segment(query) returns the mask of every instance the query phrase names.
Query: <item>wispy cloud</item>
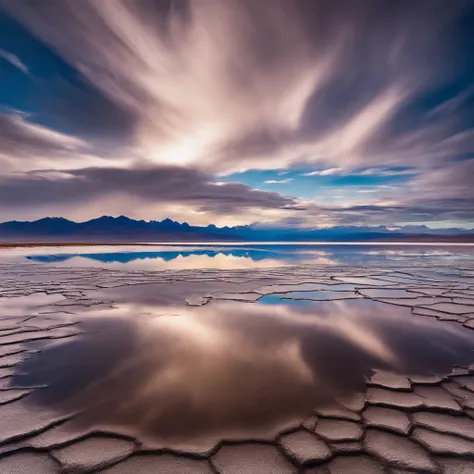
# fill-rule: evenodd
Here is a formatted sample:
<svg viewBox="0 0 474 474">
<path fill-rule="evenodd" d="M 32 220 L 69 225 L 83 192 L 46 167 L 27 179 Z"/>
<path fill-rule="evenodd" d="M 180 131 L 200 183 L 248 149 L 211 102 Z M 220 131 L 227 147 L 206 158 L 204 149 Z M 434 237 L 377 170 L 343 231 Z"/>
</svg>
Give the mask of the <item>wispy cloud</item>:
<svg viewBox="0 0 474 474">
<path fill-rule="evenodd" d="M 438 2 L 434 9 L 429 1 L 419 1 L 410 11 L 401 6 L 387 10 L 383 5 L 371 1 L 358 5 L 340 0 L 329 6 L 324 1 L 306 2 L 275 1 L 270 8 L 265 2 L 227 1 L 184 2 L 164 10 L 147 3 L 122 1 L 106 2 L 67 2 L 51 0 L 32 3 L 6 0 L 6 8 L 52 46 L 104 94 L 135 118 L 135 142 L 138 152 L 154 163 L 191 164 L 228 172 L 240 168 L 280 168 L 297 162 L 342 164 L 351 167 L 380 162 L 407 163 L 424 155 L 434 160 L 455 152 L 459 143 L 439 143 L 453 136 L 445 125 L 445 136 L 441 137 L 434 130 L 415 136 L 416 129 L 393 134 L 392 125 L 409 101 L 445 76 L 446 42 L 440 31 L 462 9 Z M 375 24 L 390 24 L 382 31 L 366 28 L 368 18 Z M 347 101 L 326 105 L 328 97 L 347 96 Z"/>
<path fill-rule="evenodd" d="M 10 110 L 9 114 L 0 112 L 0 165 L 4 171 L 27 171 L 34 169 L 51 166 L 56 166 L 64 169 L 68 169 L 80 166 L 90 166 L 104 163 L 106 157 L 94 154 L 92 149 L 86 141 L 78 137 L 60 132 L 31 121 L 32 117 L 28 114 Z M 114 161 L 119 161 L 117 156 Z"/>
<path fill-rule="evenodd" d="M 269 180 L 263 181 L 267 184 L 284 184 L 293 181 L 293 178 L 286 178 L 288 179 L 276 180 Z"/>
<path fill-rule="evenodd" d="M 27 75 L 29 75 L 29 70 L 28 68 L 17 56 L 2 49 L 0 49 L 0 58 L 2 58 L 10 63 L 17 68 L 22 72 Z"/>
<path fill-rule="evenodd" d="M 217 0 L 172 2 L 28 0 L 4 0 L 1 6 L 64 61 L 86 86 L 61 78 L 60 93 L 44 107 L 54 110 L 55 120 L 43 124 L 41 111 L 33 116 L 16 112 L 1 115 L 0 165 L 10 173 L 17 173 L 17 180 L 7 180 L 11 196 L 24 193 L 24 183 L 31 183 L 31 170 L 53 168 L 59 173 L 74 170 L 71 182 L 97 179 L 89 168 L 128 168 L 130 178 L 144 180 L 141 185 L 149 191 L 153 186 L 138 170 L 168 167 L 204 173 L 199 191 L 223 200 L 222 208 L 213 203 L 213 212 L 223 214 L 229 204 L 222 176 L 250 169 L 278 169 L 283 179 L 268 179 L 264 183 L 279 185 L 295 180 L 291 187 L 298 194 L 297 180 L 311 184 L 311 180 L 297 177 L 298 170 L 312 170 L 302 176 L 343 176 L 403 177 L 400 189 L 376 188 L 360 192 L 356 203 L 346 200 L 337 208 L 322 212 L 317 202 L 303 203 L 301 196 L 289 199 L 305 208 L 312 223 L 356 219 L 374 220 L 411 218 L 470 218 L 465 205 L 471 198 L 464 177 L 470 170 L 451 163 L 474 154 L 472 80 L 462 75 L 470 58 L 455 40 L 468 1 L 420 0 L 387 4 L 376 0 L 357 2 L 346 0 L 286 1 Z M 157 202 L 152 192 L 141 192 L 139 183 L 122 180 L 122 187 L 104 194 L 125 197 L 129 193 L 143 201 Z M 262 213 L 281 213 L 287 198 L 275 192 L 261 200 Z M 246 188 L 239 190 L 252 200 L 237 200 L 232 212 L 257 210 L 259 199 Z M 1 50 L 0 56 L 28 75 L 27 64 L 10 52 Z M 57 191 L 56 178 L 35 175 L 35 184 L 47 179 Z M 192 212 L 203 212 L 202 195 L 197 193 L 200 200 Z M 440 211 L 436 213 L 428 201 L 436 197 Z M 48 201 L 46 190 L 34 199 Z M 79 185 L 74 189 L 76 201 L 81 199 Z M 157 183 L 162 183 L 157 173 L 151 174 Z M 176 199 L 177 206 L 190 202 Z"/>
<path fill-rule="evenodd" d="M 5 173 L 0 178 L 0 209 L 19 208 L 33 206 L 40 202 L 53 204 L 57 202 L 82 203 L 90 203 L 96 200 L 121 194 L 126 188 L 126 195 L 152 204 L 163 203 L 185 204 L 199 211 L 209 211 L 219 214 L 233 213 L 249 208 L 288 210 L 297 204 L 297 200 L 277 193 L 257 190 L 240 183 L 216 183 L 212 177 L 196 169 L 162 165 L 137 169 L 96 167 L 69 170 L 58 173 L 56 169 L 33 171 L 22 175 Z"/>
<path fill-rule="evenodd" d="M 316 170 L 311 172 L 303 173 L 302 176 L 314 176 L 318 175 L 323 176 L 336 174 L 342 171 L 342 168 L 336 167 L 332 168 L 331 168 L 320 170 Z"/>
<path fill-rule="evenodd" d="M 370 168 L 355 172 L 355 174 L 366 176 L 368 175 L 377 176 L 402 176 L 418 174 L 416 168 L 390 169 L 382 167 L 373 167 L 375 168 Z"/>
</svg>

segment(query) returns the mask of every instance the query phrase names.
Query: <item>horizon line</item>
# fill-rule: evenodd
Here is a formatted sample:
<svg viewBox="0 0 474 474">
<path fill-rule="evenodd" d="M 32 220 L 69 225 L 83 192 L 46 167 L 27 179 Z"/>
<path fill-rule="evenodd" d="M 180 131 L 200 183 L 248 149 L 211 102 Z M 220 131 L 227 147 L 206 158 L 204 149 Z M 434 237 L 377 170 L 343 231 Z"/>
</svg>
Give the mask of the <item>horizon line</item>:
<svg viewBox="0 0 474 474">
<path fill-rule="evenodd" d="M 229 226 L 230 225 L 218 226 L 211 222 L 206 225 L 199 225 L 191 224 L 185 221 L 180 222 L 169 217 L 166 217 L 161 220 L 152 219 L 148 220 L 141 218 L 134 218 L 121 214 L 117 216 L 104 214 L 100 216 L 80 221 L 75 220 L 61 216 L 46 216 L 30 220 L 11 220 L 1 221 L 0 225 L 13 222 L 20 223 L 32 223 L 47 219 L 60 219 L 78 224 L 82 224 L 103 218 L 107 218 L 118 219 L 122 217 L 132 221 L 150 223 L 154 222 L 161 223 L 167 220 L 182 225 L 186 224 L 191 227 L 205 228 L 210 226 L 214 226 L 218 229 L 230 228 L 231 229 L 241 227 L 250 227 L 259 223 L 244 224 Z M 427 229 L 436 231 L 450 229 L 462 230 L 468 232 L 474 232 L 474 228 L 460 227 L 431 227 L 425 224 L 406 224 L 398 226 L 383 224 L 378 224 L 370 225 L 366 224 L 356 225 L 340 225 L 336 224 L 332 226 L 317 227 L 319 226 L 309 227 L 288 227 L 268 226 L 260 227 L 256 230 L 275 229 L 305 230 L 320 230 L 338 228 L 374 228 L 381 227 L 391 232 L 396 232 L 401 229 L 408 227 L 423 227 Z M 398 229 L 391 229 L 388 227 L 398 227 Z"/>
</svg>

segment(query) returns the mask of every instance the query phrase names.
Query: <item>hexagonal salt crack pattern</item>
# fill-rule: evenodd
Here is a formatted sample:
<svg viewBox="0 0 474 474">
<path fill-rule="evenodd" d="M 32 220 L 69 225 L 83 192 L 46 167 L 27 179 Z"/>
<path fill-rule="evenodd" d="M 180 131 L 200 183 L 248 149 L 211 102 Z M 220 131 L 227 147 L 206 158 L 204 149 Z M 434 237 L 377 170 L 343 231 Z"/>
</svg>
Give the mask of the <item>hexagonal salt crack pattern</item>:
<svg viewBox="0 0 474 474">
<path fill-rule="evenodd" d="M 405 437 L 374 429 L 368 428 L 364 440 L 364 444 L 366 451 L 392 466 L 408 470 L 423 471 L 436 473 L 438 469 L 426 451 L 421 448 L 418 444 Z"/>
<path fill-rule="evenodd" d="M 427 428 L 442 433 L 452 434 L 474 440 L 474 420 L 462 416 L 458 416 L 439 413 L 420 412 L 413 415 L 413 422 L 418 426 Z"/>
<path fill-rule="evenodd" d="M 330 474 L 383 474 L 386 472 L 382 464 L 366 456 L 342 456 L 336 458 L 329 463 L 328 468 Z"/>
<path fill-rule="evenodd" d="M 383 304 L 409 307 L 414 318 L 446 321 L 440 324 L 464 326 L 467 336 L 474 327 L 474 263 L 467 261 L 457 268 L 420 262 L 400 268 L 376 267 L 370 262 L 366 267 L 332 266 L 308 266 L 277 269 L 175 271 L 121 271 L 98 268 L 62 268 L 0 264 L 0 306 L 9 308 L 31 296 L 40 300 L 41 308 L 25 313 L 4 311 L 0 316 L 0 474 L 38 474 L 104 472 L 111 474 L 133 473 L 190 474 L 359 474 L 431 472 L 439 474 L 474 474 L 474 367 L 453 367 L 451 372 L 431 374 L 397 373 L 377 369 L 364 390 L 356 394 L 340 394 L 334 403 L 314 407 L 314 414 L 289 426 L 284 433 L 261 441 L 219 441 L 200 453 L 164 448 L 158 441 L 149 443 L 127 437 L 116 428 L 111 432 L 75 425 L 72 413 L 61 415 L 44 410 L 31 410 L 28 401 L 36 387 L 13 387 L 11 382 L 19 364 L 36 352 L 82 334 L 81 323 L 87 311 L 109 307 L 113 299 L 91 296 L 99 289 L 118 289 L 139 285 L 198 285 L 205 290 L 200 294 L 195 291 L 183 297 L 182 305 L 201 306 L 218 299 L 242 301 L 234 304 L 257 304 L 262 295 L 274 295 L 278 298 L 331 299 L 363 297 Z"/>
<path fill-rule="evenodd" d="M 294 459 L 298 465 L 307 465 L 320 463 L 330 458 L 332 454 L 326 443 L 313 434 L 305 430 L 300 430 L 280 437 L 279 443 L 283 450 L 290 459 Z"/>
<path fill-rule="evenodd" d="M 416 440 L 432 453 L 443 455 L 469 456 L 474 458 L 474 441 L 470 441 L 456 436 L 442 433 L 438 433 L 433 431 L 421 428 L 415 428 L 411 436 L 412 438 Z"/>
<path fill-rule="evenodd" d="M 406 392 L 382 389 L 378 388 L 369 388 L 367 391 L 367 401 L 373 405 L 377 405 L 410 410 L 418 409 L 424 407 L 424 398 L 412 392 Z"/>
<path fill-rule="evenodd" d="M 459 376 L 453 377 L 453 380 L 460 384 L 462 386 L 474 393 L 474 375 L 470 375 L 472 376 Z"/>
<path fill-rule="evenodd" d="M 419 386 L 414 388 L 414 392 L 423 398 L 424 407 L 456 412 L 460 412 L 461 408 L 459 404 L 454 400 L 451 394 L 447 391 L 440 387 L 426 386 Z"/>
<path fill-rule="evenodd" d="M 114 437 L 94 436 L 78 441 L 68 446 L 51 451 L 54 456 L 67 472 L 82 472 L 94 470 L 108 466 L 126 458 L 131 455 L 135 448 L 135 443 L 130 441 Z"/>
<path fill-rule="evenodd" d="M 411 386 L 410 381 L 405 377 L 399 374 L 392 373 L 387 371 L 382 371 L 378 370 L 370 379 L 369 384 L 375 385 L 390 389 L 399 390 L 410 390 Z"/>
<path fill-rule="evenodd" d="M 51 474 L 60 473 L 60 466 L 56 463 L 46 454 L 26 452 L 12 454 L 1 458 L 0 459 L 0 472 L 3 474 Z"/>
<path fill-rule="evenodd" d="M 364 410 L 363 415 L 365 426 L 376 427 L 396 432 L 400 434 L 407 435 L 410 428 L 410 421 L 407 414 L 401 411 L 393 409 L 374 406 L 369 406 Z"/>
<path fill-rule="evenodd" d="M 30 406 L 24 404 L 23 400 L 19 400 L 8 404 L 0 405 L 0 412 L 1 427 L 0 432 L 0 442 L 3 443 L 17 439 L 26 436 L 30 436 L 52 427 L 61 421 L 68 418 L 66 415 L 61 415 L 41 410 L 32 410 Z"/>
<path fill-rule="evenodd" d="M 329 445 L 330 449 L 334 455 L 347 454 L 355 454 L 363 452 L 363 446 L 361 441 L 345 441 L 341 442 L 331 442 Z"/>
<path fill-rule="evenodd" d="M 315 432 L 322 437 L 330 441 L 354 441 L 360 439 L 363 433 L 362 426 L 359 424 L 354 422 L 341 420 L 323 419 L 319 419 L 316 425 Z"/>
<path fill-rule="evenodd" d="M 170 454 L 138 454 L 130 457 L 114 466 L 105 469 L 99 472 L 109 474 L 139 474 L 143 473 L 176 474 L 213 474 L 213 470 L 210 466 L 208 461 L 200 460 L 194 460 Z"/>
<path fill-rule="evenodd" d="M 436 303 L 430 306 L 428 309 L 432 309 L 443 312 L 458 315 L 462 315 L 470 313 L 474 311 L 474 305 L 471 306 L 460 304 L 442 302 L 440 303 Z"/>
<path fill-rule="evenodd" d="M 356 421 L 360 420 L 360 415 L 357 413 L 349 409 L 341 404 L 334 403 L 332 404 L 323 406 L 315 408 L 314 412 L 321 416 L 326 417 L 335 418 L 345 420 L 349 420 Z"/>
<path fill-rule="evenodd" d="M 212 462 L 220 474 L 297 474 L 297 468 L 288 461 L 273 445 L 249 444 L 223 446 L 212 459 Z"/>
<path fill-rule="evenodd" d="M 469 460 L 451 459 L 437 459 L 438 464 L 441 466 L 443 474 L 470 474 L 474 473 L 474 461 Z"/>
</svg>

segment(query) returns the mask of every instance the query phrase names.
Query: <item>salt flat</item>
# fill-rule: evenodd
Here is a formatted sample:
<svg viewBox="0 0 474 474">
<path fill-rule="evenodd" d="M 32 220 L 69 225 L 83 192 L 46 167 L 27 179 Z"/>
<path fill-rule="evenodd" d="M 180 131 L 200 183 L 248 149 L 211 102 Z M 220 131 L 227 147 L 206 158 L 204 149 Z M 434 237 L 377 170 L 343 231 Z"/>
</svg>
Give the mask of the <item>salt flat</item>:
<svg viewBox="0 0 474 474">
<path fill-rule="evenodd" d="M 469 260 L 427 262 L 421 258 L 401 261 L 287 265 L 273 268 L 160 270 L 44 265 L 15 262 L 0 265 L 0 472 L 37 473 L 71 472 L 144 473 L 317 473 L 474 472 L 474 262 Z"/>
</svg>

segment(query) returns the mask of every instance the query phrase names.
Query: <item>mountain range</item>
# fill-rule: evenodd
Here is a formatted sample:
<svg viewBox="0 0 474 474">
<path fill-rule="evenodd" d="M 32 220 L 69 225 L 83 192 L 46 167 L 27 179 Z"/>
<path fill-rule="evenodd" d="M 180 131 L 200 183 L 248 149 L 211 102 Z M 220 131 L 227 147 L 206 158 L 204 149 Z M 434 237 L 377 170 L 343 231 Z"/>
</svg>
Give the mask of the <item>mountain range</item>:
<svg viewBox="0 0 474 474">
<path fill-rule="evenodd" d="M 421 242 L 425 241 L 474 242 L 474 230 L 454 228 L 450 229 L 431 229 L 425 226 L 406 226 L 394 229 L 383 226 L 339 226 L 328 228 L 301 228 L 269 227 L 256 224 L 232 227 L 218 227 L 214 225 L 202 226 L 192 226 L 185 222 L 181 223 L 168 218 L 161 221 L 134 220 L 125 216 L 116 217 L 104 216 L 84 222 L 76 222 L 60 217 L 48 217 L 33 221 L 11 221 L 0 223 L 0 242 L 52 242 L 59 243 L 76 242 L 146 242 L 197 241 L 205 242 L 218 241 L 353 241 L 406 241 Z"/>
</svg>

